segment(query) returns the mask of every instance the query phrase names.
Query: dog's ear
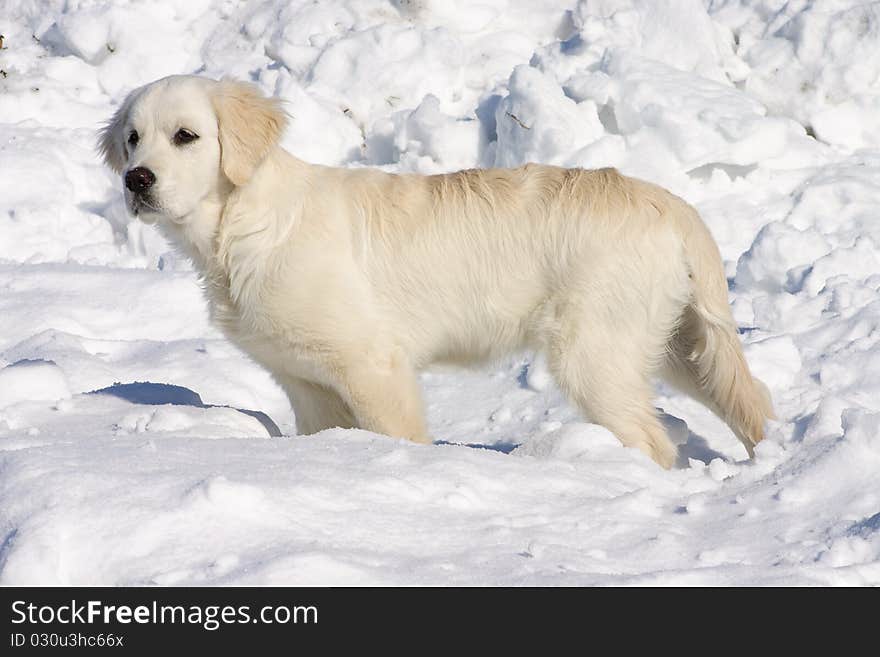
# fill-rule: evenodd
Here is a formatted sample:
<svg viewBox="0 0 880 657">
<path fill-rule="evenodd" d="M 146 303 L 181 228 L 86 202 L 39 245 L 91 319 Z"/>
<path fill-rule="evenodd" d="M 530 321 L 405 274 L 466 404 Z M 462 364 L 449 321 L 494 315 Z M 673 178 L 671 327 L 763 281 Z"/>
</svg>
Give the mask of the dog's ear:
<svg viewBox="0 0 880 657">
<path fill-rule="evenodd" d="M 229 80 L 221 80 L 213 96 L 213 103 L 218 122 L 219 138 L 221 150 L 221 168 L 228 179 L 236 186 L 241 186 L 249 181 L 254 171 L 280 139 L 287 122 L 287 116 L 282 108 L 280 99 L 263 96 L 255 85 Z"/>
<path fill-rule="evenodd" d="M 113 116 L 99 132 L 97 148 L 105 163 L 118 174 L 122 172 L 127 159 L 125 148 L 125 136 L 123 132 L 128 115 L 133 102 L 142 89 L 140 88 L 130 92 Z"/>
</svg>

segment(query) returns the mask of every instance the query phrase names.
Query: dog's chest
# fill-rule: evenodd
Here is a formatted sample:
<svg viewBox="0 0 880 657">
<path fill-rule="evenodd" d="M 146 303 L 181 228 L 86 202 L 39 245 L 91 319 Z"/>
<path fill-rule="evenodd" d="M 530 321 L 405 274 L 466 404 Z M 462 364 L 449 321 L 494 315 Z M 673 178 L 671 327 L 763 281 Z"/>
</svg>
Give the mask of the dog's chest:
<svg viewBox="0 0 880 657">
<path fill-rule="evenodd" d="M 214 274 L 206 278 L 204 289 L 208 301 L 211 320 L 232 342 L 249 353 L 253 351 L 262 351 L 261 346 L 265 343 L 273 342 L 270 332 L 253 312 L 249 313 L 243 309 L 241 304 L 236 302 L 225 279 L 222 275 Z"/>
<path fill-rule="evenodd" d="M 291 376 L 313 380 L 320 378 L 311 360 L 304 356 L 305 351 L 299 343 L 294 333 L 281 331 L 262 315 L 246 311 L 232 298 L 228 286 L 224 284 L 222 278 L 214 277 L 206 280 L 204 289 L 209 305 L 211 319 L 227 338 L 259 364 L 266 368 L 278 379 Z"/>
</svg>

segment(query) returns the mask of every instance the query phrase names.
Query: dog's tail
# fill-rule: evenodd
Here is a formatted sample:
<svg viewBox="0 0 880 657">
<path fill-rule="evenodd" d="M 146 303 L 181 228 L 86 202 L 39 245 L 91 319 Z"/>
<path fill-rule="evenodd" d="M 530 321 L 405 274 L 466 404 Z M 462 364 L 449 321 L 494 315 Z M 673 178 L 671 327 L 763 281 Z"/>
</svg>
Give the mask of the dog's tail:
<svg viewBox="0 0 880 657">
<path fill-rule="evenodd" d="M 743 353 L 728 300 L 727 283 L 719 250 L 703 221 L 691 206 L 681 201 L 682 209 L 676 213 L 692 281 L 692 297 L 668 345 L 667 370 L 671 382 L 701 401 L 727 423 L 746 448 L 750 456 L 754 456 L 754 446 L 763 439 L 765 420 L 774 418 L 771 398 L 765 385 L 752 376 Z"/>
</svg>

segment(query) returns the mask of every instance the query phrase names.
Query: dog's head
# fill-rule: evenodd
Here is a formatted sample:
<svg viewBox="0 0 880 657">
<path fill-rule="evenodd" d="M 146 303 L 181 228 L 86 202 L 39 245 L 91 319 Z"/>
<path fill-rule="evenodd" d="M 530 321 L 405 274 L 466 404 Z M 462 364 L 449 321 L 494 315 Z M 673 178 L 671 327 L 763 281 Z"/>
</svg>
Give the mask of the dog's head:
<svg viewBox="0 0 880 657">
<path fill-rule="evenodd" d="M 195 76 L 171 76 L 132 91 L 100 134 L 98 147 L 106 163 L 122 177 L 127 205 L 131 212 L 147 222 L 167 220 L 182 224 L 207 200 L 219 200 L 237 186 L 245 185 L 269 152 L 278 142 L 286 122 L 286 116 L 277 99 L 264 97 L 254 85 L 225 80 L 219 82 Z"/>
</svg>

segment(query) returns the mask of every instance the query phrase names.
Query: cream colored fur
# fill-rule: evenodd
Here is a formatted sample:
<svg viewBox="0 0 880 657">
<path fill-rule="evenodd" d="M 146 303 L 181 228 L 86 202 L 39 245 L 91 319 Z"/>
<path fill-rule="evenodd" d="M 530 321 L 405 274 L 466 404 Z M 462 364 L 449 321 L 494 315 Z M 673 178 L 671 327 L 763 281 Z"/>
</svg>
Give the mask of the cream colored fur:
<svg viewBox="0 0 880 657">
<path fill-rule="evenodd" d="M 133 92 L 101 135 L 100 145 L 109 165 L 121 173 L 135 166 L 148 166 L 156 174 L 156 211 L 139 211 L 191 256 L 203 275 L 213 317 L 228 337 L 269 370 L 291 399 L 300 433 L 312 433 L 332 426 L 357 427 L 422 443 L 429 442 L 416 372 L 432 362 L 478 363 L 524 347 L 543 350 L 559 386 L 590 420 L 606 426 L 627 446 L 638 448 L 668 469 L 677 456 L 652 404 L 652 377 L 663 375 L 725 418 L 751 454 L 772 411 L 767 390 L 750 375 L 731 316 L 720 255 L 708 231 L 691 206 L 657 186 L 623 176 L 613 169 L 581 170 L 531 164 L 515 169 L 471 170 L 436 176 L 395 175 L 368 168 L 332 168 L 304 163 L 278 146 L 286 118 L 277 100 L 264 98 L 249 84 L 182 76 L 164 79 Z M 181 126 L 196 132 L 200 139 L 181 148 L 171 144 L 171 134 Z M 136 149 L 126 149 L 127 135 L 136 128 L 141 138 Z"/>
</svg>

